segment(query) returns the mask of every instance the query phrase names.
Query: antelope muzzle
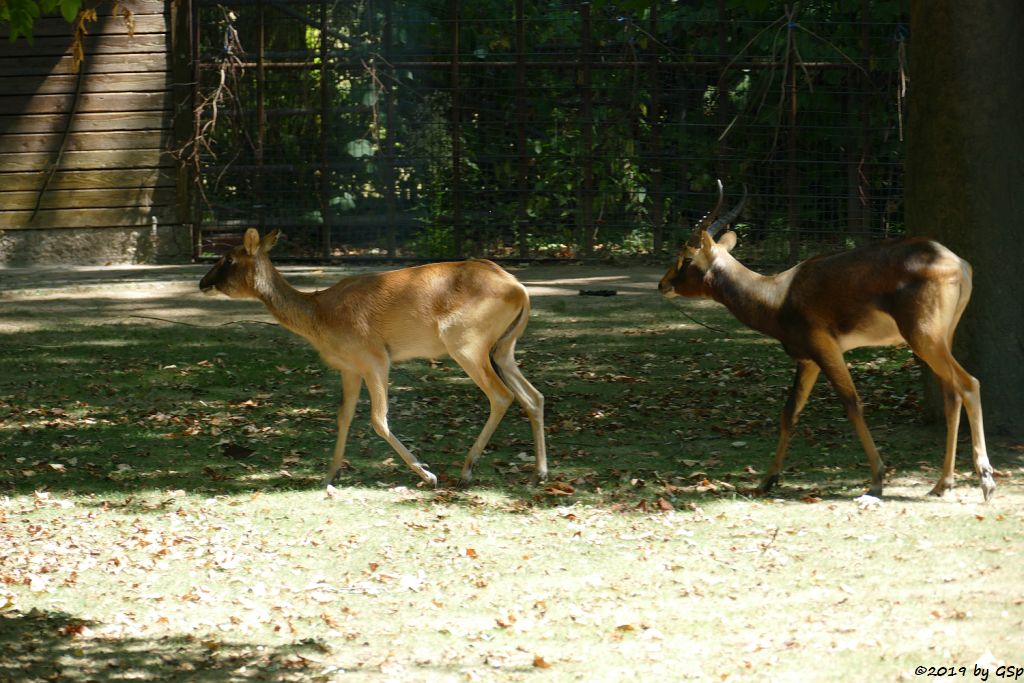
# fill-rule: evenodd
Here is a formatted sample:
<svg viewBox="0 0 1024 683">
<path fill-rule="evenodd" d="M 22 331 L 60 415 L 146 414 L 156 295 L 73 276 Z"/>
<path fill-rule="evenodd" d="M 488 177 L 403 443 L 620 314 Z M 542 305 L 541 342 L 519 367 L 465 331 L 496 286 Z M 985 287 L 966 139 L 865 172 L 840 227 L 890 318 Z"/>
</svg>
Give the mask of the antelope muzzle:
<svg viewBox="0 0 1024 683">
<path fill-rule="evenodd" d="M 215 295 L 217 292 L 217 286 L 223 278 L 225 265 L 225 258 L 218 260 L 208 273 L 199 281 L 199 288 L 205 295 Z"/>
</svg>

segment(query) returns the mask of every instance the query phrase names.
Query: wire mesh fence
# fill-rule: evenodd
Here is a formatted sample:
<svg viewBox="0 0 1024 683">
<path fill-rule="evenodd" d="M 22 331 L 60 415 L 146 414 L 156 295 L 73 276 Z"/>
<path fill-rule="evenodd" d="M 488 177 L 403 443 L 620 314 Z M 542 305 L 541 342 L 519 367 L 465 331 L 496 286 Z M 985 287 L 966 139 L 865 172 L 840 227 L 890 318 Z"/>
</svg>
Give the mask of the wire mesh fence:
<svg viewBox="0 0 1024 683">
<path fill-rule="evenodd" d="M 204 252 L 251 226 L 285 231 L 287 253 L 299 257 L 344 258 L 376 256 L 433 259 L 475 255 L 496 258 L 582 258 L 672 250 L 691 224 L 715 204 L 715 178 L 721 178 L 732 201 L 749 191 L 749 200 L 738 222 L 742 247 L 759 262 L 783 264 L 828 246 L 845 246 L 902 232 L 902 104 L 906 31 L 897 3 L 803 2 L 798 7 L 767 0 L 720 0 L 716 3 L 651 2 L 611 3 L 378 0 L 350 3 L 279 0 L 194 1 L 195 121 L 191 148 L 197 179 L 195 209 Z"/>
</svg>

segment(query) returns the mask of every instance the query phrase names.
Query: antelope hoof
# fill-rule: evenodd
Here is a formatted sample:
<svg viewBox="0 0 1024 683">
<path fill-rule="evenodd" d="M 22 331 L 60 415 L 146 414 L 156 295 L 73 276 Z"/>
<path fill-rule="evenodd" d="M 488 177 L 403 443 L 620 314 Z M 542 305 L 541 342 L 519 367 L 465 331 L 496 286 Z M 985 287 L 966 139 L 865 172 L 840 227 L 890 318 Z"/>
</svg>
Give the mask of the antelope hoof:
<svg viewBox="0 0 1024 683">
<path fill-rule="evenodd" d="M 953 482 L 946 478 L 941 478 L 929 492 L 929 496 L 942 497 L 945 493 L 945 492 L 953 487 Z"/>
<path fill-rule="evenodd" d="M 981 477 L 981 484 L 984 500 L 987 504 L 995 491 L 996 485 L 990 472 L 984 472 Z"/>
<path fill-rule="evenodd" d="M 869 488 L 867 492 L 869 496 L 870 495 L 876 498 L 881 498 L 883 493 L 883 487 L 881 483 L 873 483 Z"/>
<path fill-rule="evenodd" d="M 350 462 L 345 459 L 338 467 L 333 469 L 333 471 L 329 469 L 322 483 L 324 488 L 334 483 L 337 479 L 342 470 L 351 470 L 352 466 Z"/>
<path fill-rule="evenodd" d="M 460 477 L 456 484 L 456 488 L 462 490 L 469 488 L 472 480 L 472 474 L 467 472 L 463 472 Z"/>
<path fill-rule="evenodd" d="M 542 484 L 547 481 L 548 475 L 547 470 L 537 470 L 532 477 L 533 484 Z"/>
<path fill-rule="evenodd" d="M 437 487 L 437 476 L 430 472 L 424 469 L 419 473 L 424 482 L 431 488 L 436 489 Z"/>
<path fill-rule="evenodd" d="M 779 475 L 777 474 L 770 474 L 765 477 L 757 488 L 757 491 L 762 494 L 767 494 L 775 487 L 779 480 Z"/>
</svg>

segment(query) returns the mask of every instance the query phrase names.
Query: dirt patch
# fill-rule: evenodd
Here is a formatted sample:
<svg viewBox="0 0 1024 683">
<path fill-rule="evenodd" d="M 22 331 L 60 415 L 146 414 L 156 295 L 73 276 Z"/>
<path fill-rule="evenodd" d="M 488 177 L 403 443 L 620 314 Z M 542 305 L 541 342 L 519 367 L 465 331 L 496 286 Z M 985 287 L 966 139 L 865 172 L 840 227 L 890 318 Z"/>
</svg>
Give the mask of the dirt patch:
<svg viewBox="0 0 1024 683">
<path fill-rule="evenodd" d="M 111 324 L 121 321 L 157 324 L 164 320 L 195 325 L 215 325 L 234 320 L 273 320 L 264 308 L 254 302 L 200 294 L 197 284 L 209 266 L 203 264 L 180 266 L 138 266 L 43 268 L 0 268 L 0 332 L 11 333 L 73 325 Z M 565 264 L 509 268 L 528 288 L 537 306 L 543 300 L 562 299 L 567 307 L 588 305 L 589 297 L 579 295 L 581 291 L 615 292 L 614 296 L 657 296 L 656 285 L 663 271 L 651 266 L 617 266 Z M 347 275 L 386 269 L 364 266 L 286 266 L 279 269 L 293 285 L 305 291 L 327 288 Z"/>
</svg>

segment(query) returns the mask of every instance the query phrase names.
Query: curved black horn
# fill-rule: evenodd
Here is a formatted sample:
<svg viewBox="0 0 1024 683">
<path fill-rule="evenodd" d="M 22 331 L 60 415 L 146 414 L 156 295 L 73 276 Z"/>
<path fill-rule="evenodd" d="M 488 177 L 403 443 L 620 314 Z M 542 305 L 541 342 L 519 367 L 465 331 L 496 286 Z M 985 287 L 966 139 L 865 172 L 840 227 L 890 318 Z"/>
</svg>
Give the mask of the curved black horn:
<svg viewBox="0 0 1024 683">
<path fill-rule="evenodd" d="M 726 214 L 715 220 L 706 228 L 712 237 L 716 237 L 722 230 L 732 224 L 739 216 L 748 201 L 748 190 L 745 184 L 743 186 L 743 195 L 739 202 L 729 210 Z"/>
<path fill-rule="evenodd" d="M 722 207 L 724 199 L 723 185 L 720 179 L 716 179 L 718 197 L 717 202 L 713 210 L 703 217 L 695 226 L 687 243 L 695 247 L 700 244 L 700 236 L 701 232 L 707 229 L 714 222 Z"/>
</svg>

